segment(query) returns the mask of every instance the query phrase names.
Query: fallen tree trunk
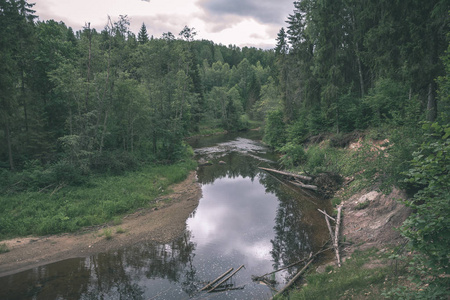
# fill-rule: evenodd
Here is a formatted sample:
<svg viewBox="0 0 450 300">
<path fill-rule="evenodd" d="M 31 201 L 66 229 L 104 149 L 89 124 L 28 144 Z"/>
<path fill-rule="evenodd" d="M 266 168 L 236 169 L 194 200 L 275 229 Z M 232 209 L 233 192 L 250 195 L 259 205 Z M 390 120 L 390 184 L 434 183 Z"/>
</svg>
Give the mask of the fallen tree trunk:
<svg viewBox="0 0 450 300">
<path fill-rule="evenodd" d="M 314 261 L 315 257 L 316 256 L 312 256 L 308 262 L 288 283 L 285 287 L 272 297 L 272 299 L 273 299 L 279 295 L 280 295 L 286 291 L 302 274 L 306 271 L 310 264 Z"/>
<path fill-rule="evenodd" d="M 287 187 L 293 191 L 297 192 L 300 190 L 296 189 L 284 181 L 279 179 L 278 177 L 273 174 L 269 173 L 267 173 L 278 182 L 282 184 Z M 304 189 L 301 190 L 301 192 L 305 194 L 311 198 L 315 198 L 317 197 L 313 194 Z M 303 198 L 310 202 L 316 205 L 319 205 L 313 201 L 312 201 L 307 197 Z"/>
<path fill-rule="evenodd" d="M 334 244 L 336 255 L 337 260 L 338 264 L 338 267 L 341 267 L 341 264 L 339 252 L 339 233 L 340 221 L 342 206 L 339 206 L 338 208 L 338 212 L 337 216 L 336 225 L 335 231 Z"/>
<path fill-rule="evenodd" d="M 305 181 L 312 181 L 313 179 L 312 177 L 308 176 L 291 173 L 292 172 L 281 171 L 274 169 L 260 167 L 258 168 L 267 171 L 272 172 L 283 175 L 287 176 L 291 176 L 295 178 L 298 178 Z"/>
<path fill-rule="evenodd" d="M 213 281 L 208 284 L 199 291 L 202 291 L 209 288 L 210 287 L 225 276 L 233 270 L 233 268 L 231 268 L 228 270 Z"/>
<path fill-rule="evenodd" d="M 336 222 L 336 219 L 327 214 L 326 212 L 320 209 L 317 210 L 320 212 L 330 219 Z"/>
<path fill-rule="evenodd" d="M 261 280 L 266 276 L 271 275 L 280 271 L 284 270 L 301 263 L 305 261 L 305 259 L 301 259 L 303 260 L 298 261 L 287 266 L 265 274 L 260 276 L 252 276 L 252 280 L 255 281 Z"/>
<path fill-rule="evenodd" d="M 242 264 L 239 268 L 220 282 L 214 287 L 210 290 L 209 289 L 208 293 L 212 292 L 221 285 L 233 276 L 241 269 L 245 266 L 243 265 Z"/>
<path fill-rule="evenodd" d="M 318 187 L 314 185 L 307 185 L 302 183 L 298 181 L 288 181 L 292 184 L 299 187 L 306 189 L 308 189 L 316 191 L 318 190 Z"/>
</svg>

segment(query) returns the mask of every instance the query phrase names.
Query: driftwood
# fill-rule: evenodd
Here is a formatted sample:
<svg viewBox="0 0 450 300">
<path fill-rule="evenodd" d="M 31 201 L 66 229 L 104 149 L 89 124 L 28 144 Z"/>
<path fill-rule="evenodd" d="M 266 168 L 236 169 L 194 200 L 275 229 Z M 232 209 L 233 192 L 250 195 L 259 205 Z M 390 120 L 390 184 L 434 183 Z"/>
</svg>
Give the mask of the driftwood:
<svg viewBox="0 0 450 300">
<path fill-rule="evenodd" d="M 301 182 L 297 181 L 288 181 L 292 184 L 299 187 L 306 189 L 308 189 L 316 191 L 318 190 L 318 187 L 314 185 L 307 185 Z"/>
<path fill-rule="evenodd" d="M 325 241 L 320 250 L 314 254 L 311 253 L 308 261 L 304 267 L 289 281 L 287 285 L 271 298 L 272 299 L 273 299 L 277 296 L 282 294 L 283 293 L 305 272 L 309 266 L 315 259 L 318 255 L 322 253 L 331 249 L 332 248 L 328 248 L 324 249 L 325 246 L 327 245 L 328 241 Z"/>
<path fill-rule="evenodd" d="M 327 214 L 326 212 L 320 209 L 317 210 L 320 212 L 330 219 L 336 222 L 336 219 Z"/>
<path fill-rule="evenodd" d="M 208 291 L 211 292 L 215 293 L 217 292 L 221 292 L 233 290 L 241 290 L 245 288 L 245 286 L 240 286 L 242 287 L 227 287 L 219 289 L 217 289 L 213 291 Z M 230 286 L 232 286 L 231 284 Z"/>
<path fill-rule="evenodd" d="M 270 282 L 266 279 L 265 278 L 260 281 L 267 286 L 272 290 L 277 293 L 278 293 L 278 290 L 273 286 L 271 282 Z"/>
<path fill-rule="evenodd" d="M 336 224 L 334 241 L 334 245 L 336 254 L 337 261 L 338 263 L 338 267 L 341 267 L 341 264 L 339 252 L 339 235 L 340 221 L 342 206 L 339 206 L 338 209 L 337 219 Z"/>
<path fill-rule="evenodd" d="M 205 290 L 209 288 L 218 281 L 224 277 L 234 269 L 232 268 L 231 268 L 228 270 L 213 281 L 208 284 L 201 289 L 200 291 L 201 291 Z"/>
<path fill-rule="evenodd" d="M 211 289 L 207 292 L 209 293 L 212 292 L 225 282 L 233 276 L 241 269 L 245 266 L 243 265 L 242 265 L 231 274 L 225 278 L 215 286 Z"/>
<path fill-rule="evenodd" d="M 329 218 L 334 220 L 334 218 L 330 217 L 329 215 L 322 211 L 321 212 L 325 215 L 325 219 L 330 235 L 331 240 L 335 251 L 336 260 L 337 260 L 338 267 L 341 267 L 341 264 L 339 250 L 339 234 L 340 222 L 341 216 L 342 206 L 338 206 L 338 214 L 336 220 L 335 219 L 336 224 L 334 235 L 329 221 Z"/>
<path fill-rule="evenodd" d="M 309 266 L 314 260 L 316 256 L 317 255 L 315 255 L 311 257 L 306 265 L 289 281 L 287 285 L 271 298 L 273 299 L 279 295 L 280 295 L 286 291 L 307 269 Z"/>
<path fill-rule="evenodd" d="M 331 241 L 333 245 L 333 249 L 334 247 L 334 240 L 333 235 L 334 237 L 333 232 L 328 218 L 325 214 L 325 219 L 330 235 Z"/>
<path fill-rule="evenodd" d="M 305 261 L 305 259 L 303 259 L 301 260 L 296 262 L 289 265 L 276 270 L 265 274 L 260 276 L 252 276 L 252 280 L 255 281 L 263 280 L 265 276 L 271 275 L 280 271 L 284 270 L 301 263 Z"/>
<path fill-rule="evenodd" d="M 313 179 L 313 178 L 309 176 L 301 175 L 289 172 L 283 171 L 281 171 L 274 169 L 260 167 L 258 168 L 267 171 L 272 172 L 283 175 L 288 176 L 289 176 L 300 179 L 301 180 L 308 181 L 312 181 Z"/>
<path fill-rule="evenodd" d="M 285 182 L 281 180 L 277 177 L 274 175 L 270 173 L 267 173 L 280 183 L 287 187 L 293 191 L 298 192 L 299 190 L 295 188 Z M 301 189 L 300 191 L 305 194 L 311 198 L 315 198 L 317 197 L 313 194 L 304 189 Z M 318 205 L 318 204 L 308 198 L 303 198 L 310 202 L 316 205 Z"/>
</svg>

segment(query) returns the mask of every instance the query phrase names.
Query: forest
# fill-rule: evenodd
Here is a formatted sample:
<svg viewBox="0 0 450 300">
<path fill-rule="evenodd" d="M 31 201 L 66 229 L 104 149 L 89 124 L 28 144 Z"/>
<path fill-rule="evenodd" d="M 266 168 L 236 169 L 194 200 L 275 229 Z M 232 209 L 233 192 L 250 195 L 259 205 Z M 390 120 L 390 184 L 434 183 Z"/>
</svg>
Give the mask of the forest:
<svg viewBox="0 0 450 300">
<path fill-rule="evenodd" d="M 287 16 L 286 27 L 279 30 L 274 49 L 269 50 L 218 44 L 205 40 L 197 40 L 195 28 L 185 27 L 175 34 L 168 32 L 155 38 L 143 23 L 137 35 L 129 30 L 130 20 L 123 14 L 114 21 L 106 16 L 104 30 L 98 31 L 87 24 L 77 32 L 56 20 L 38 21 L 32 5 L 25 0 L 0 0 L 0 195 L 7 195 L 27 191 L 39 191 L 51 185 L 83 185 L 89 176 L 95 174 L 116 175 L 148 165 L 168 165 L 188 158 L 191 151 L 184 141 L 186 137 L 212 130 L 240 131 L 249 129 L 255 122 L 263 126 L 265 142 L 283 155 L 280 161 L 287 168 L 303 167 L 311 172 L 330 171 L 345 173 L 332 154 L 348 144 L 348 139 L 364 132 L 377 139 L 389 139 L 390 148 L 384 159 L 369 163 L 364 176 L 374 178 L 382 185 L 398 185 L 411 192 L 411 200 L 406 204 L 418 211 L 404 225 L 403 234 L 411 240 L 416 250 L 427 255 L 428 266 L 439 274 L 448 272 L 449 222 L 450 81 L 449 2 L 445 0 L 376 1 L 372 0 L 295 0 L 293 12 Z M 311 145 L 327 137 L 331 137 L 330 147 L 324 150 Z"/>
</svg>

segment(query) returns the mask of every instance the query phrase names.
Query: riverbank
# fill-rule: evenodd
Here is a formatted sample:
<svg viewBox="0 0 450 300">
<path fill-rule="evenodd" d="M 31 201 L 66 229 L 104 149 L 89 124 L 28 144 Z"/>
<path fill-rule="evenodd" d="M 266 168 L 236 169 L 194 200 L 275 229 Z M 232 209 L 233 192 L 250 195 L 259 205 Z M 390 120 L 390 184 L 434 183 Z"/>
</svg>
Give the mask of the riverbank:
<svg viewBox="0 0 450 300">
<path fill-rule="evenodd" d="M 174 191 L 158 199 L 156 207 L 152 208 L 140 209 L 135 212 L 124 217 L 120 224 L 108 224 L 96 227 L 72 234 L 53 235 L 41 237 L 29 237 L 4 240 L 0 244 L 5 244 L 9 251 L 0 255 L 0 277 L 19 272 L 23 270 L 74 257 L 86 257 L 98 253 L 114 250 L 141 242 L 150 241 L 157 243 L 166 243 L 181 235 L 185 228 L 187 219 L 197 206 L 201 195 L 201 188 L 196 179 L 196 172 L 192 171 L 184 181 L 169 187 Z"/>
</svg>

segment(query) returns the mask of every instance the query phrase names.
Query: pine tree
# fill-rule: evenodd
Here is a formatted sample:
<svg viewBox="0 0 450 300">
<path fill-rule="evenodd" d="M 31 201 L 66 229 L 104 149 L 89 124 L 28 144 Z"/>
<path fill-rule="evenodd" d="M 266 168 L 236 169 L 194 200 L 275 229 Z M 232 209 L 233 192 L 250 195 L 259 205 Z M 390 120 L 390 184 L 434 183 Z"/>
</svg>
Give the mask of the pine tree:
<svg viewBox="0 0 450 300">
<path fill-rule="evenodd" d="M 143 23 L 140 30 L 138 34 L 138 41 L 140 44 L 144 44 L 148 42 L 149 40 L 149 39 L 146 27 L 144 23 Z"/>
</svg>

